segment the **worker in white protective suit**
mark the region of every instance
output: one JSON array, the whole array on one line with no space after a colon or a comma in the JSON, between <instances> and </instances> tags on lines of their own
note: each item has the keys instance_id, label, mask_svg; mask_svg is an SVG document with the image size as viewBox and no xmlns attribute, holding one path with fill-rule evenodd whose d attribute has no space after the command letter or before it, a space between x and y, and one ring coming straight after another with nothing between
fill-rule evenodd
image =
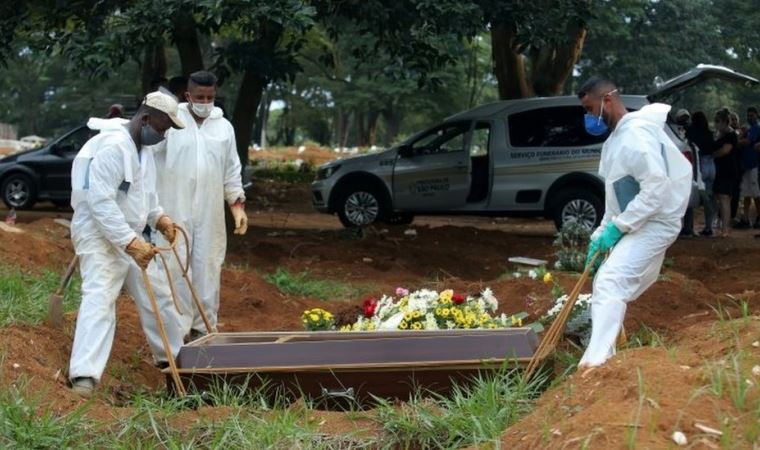
<instances>
[{"instance_id":1,"label":"worker in white protective suit","mask_svg":"<svg viewBox=\"0 0 760 450\"><path fill-rule=\"evenodd\" d=\"M217 79L211 72L201 71L189 75L186 97L187 103L179 104L179 116L187 126L181 130L169 130L166 141L155 148L155 157L158 170L164 175L157 183L159 201L174 220L187 231L190 244L189 276L212 329L216 331L219 306L221 269L225 256L227 241L224 210L225 202L229 205L235 224L234 233L243 235L247 230L248 222L244 207L245 199L241 176L241 165L237 150L233 127L223 116L222 110L214 105ZM176 283L179 296L182 300L182 321L185 332L192 341L205 334L207 329L185 283L180 281ZM182 280L182 272L175 260L171 263L174 280ZM185 242L181 237L176 246L181 256L186 255ZM166 283L166 279L160 278L155 283Z\"/></svg>"},{"instance_id":2,"label":"worker in white protective suit","mask_svg":"<svg viewBox=\"0 0 760 450\"><path fill-rule=\"evenodd\" d=\"M678 237L691 190L692 168L665 131L666 121L670 106L663 104L650 104L635 112L628 112L612 82L598 78L591 78L581 89L578 95L587 112L585 119L587 132L594 135L602 135L612 130L602 149L599 173L605 182L605 213L600 225L591 236L587 264L597 252L601 253L596 262L599 266L594 280L591 304L592 332L589 344L579 364L579 368L599 366L615 353L615 344L623 322L627 303L636 299L656 281L667 249Z\"/></svg>"},{"instance_id":3,"label":"worker in white protective suit","mask_svg":"<svg viewBox=\"0 0 760 450\"><path fill-rule=\"evenodd\" d=\"M175 357L182 344L182 335L170 295L161 296L166 300L159 305L173 355L166 355L141 273L153 259L157 250L140 237L147 224L156 228L171 242L175 239L174 223L159 205L155 189L156 169L149 146L162 140L167 129L184 127L177 115L177 102L165 94L154 92L148 95L131 121L120 119L91 119L88 126L101 132L89 140L77 154L72 167L72 205L74 213L71 225L71 237L80 264L82 298L78 314L69 370L73 390L88 397L100 379L110 354L114 336L116 318L115 303L123 285L135 300L146 337L158 365L166 365L169 357Z\"/></svg>"}]
</instances>

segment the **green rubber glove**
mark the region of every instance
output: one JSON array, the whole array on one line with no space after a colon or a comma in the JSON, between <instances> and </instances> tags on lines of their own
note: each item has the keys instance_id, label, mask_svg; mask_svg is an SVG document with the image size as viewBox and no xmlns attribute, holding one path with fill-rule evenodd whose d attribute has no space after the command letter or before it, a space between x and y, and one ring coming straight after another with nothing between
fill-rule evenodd
<instances>
[{"instance_id":1,"label":"green rubber glove","mask_svg":"<svg viewBox=\"0 0 760 450\"><path fill-rule=\"evenodd\" d=\"M592 240L589 244L586 262L586 267L590 264L593 257L598 251L599 255L595 261L591 273L595 273L601 265L604 259L603 255L613 248L616 243L622 238L623 234L612 222L609 222L598 238Z\"/></svg>"},{"instance_id":2,"label":"green rubber glove","mask_svg":"<svg viewBox=\"0 0 760 450\"><path fill-rule=\"evenodd\" d=\"M609 222L597 240L598 244L598 252L606 253L612 249L623 236L623 233L617 228L613 222Z\"/></svg>"},{"instance_id":3,"label":"green rubber glove","mask_svg":"<svg viewBox=\"0 0 760 450\"><path fill-rule=\"evenodd\" d=\"M599 247L598 242L598 238L590 241L588 246L587 257L585 265L587 266L590 264L593 257L598 251ZM595 272L598 267L601 260L601 254L595 262L595 267L592 271L592 273Z\"/></svg>"}]
</instances>

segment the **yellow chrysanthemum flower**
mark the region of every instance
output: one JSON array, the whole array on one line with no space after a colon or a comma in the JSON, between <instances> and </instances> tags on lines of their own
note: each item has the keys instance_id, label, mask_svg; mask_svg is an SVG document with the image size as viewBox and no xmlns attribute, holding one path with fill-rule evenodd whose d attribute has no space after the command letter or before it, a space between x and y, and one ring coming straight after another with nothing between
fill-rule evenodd
<instances>
[{"instance_id":1,"label":"yellow chrysanthemum flower","mask_svg":"<svg viewBox=\"0 0 760 450\"><path fill-rule=\"evenodd\" d=\"M442 302L447 303L451 301L454 293L452 289L449 289L442 291L439 296L439 298Z\"/></svg>"},{"instance_id":2,"label":"yellow chrysanthemum flower","mask_svg":"<svg viewBox=\"0 0 760 450\"><path fill-rule=\"evenodd\" d=\"M415 330L421 330L422 328L422 323L418 322L416 322L412 324L412 329Z\"/></svg>"},{"instance_id":3,"label":"yellow chrysanthemum flower","mask_svg":"<svg viewBox=\"0 0 760 450\"><path fill-rule=\"evenodd\" d=\"M408 322L410 322L411 321L413 317L412 313L408 312L407 312L405 313L404 314L404 320Z\"/></svg>"},{"instance_id":4,"label":"yellow chrysanthemum flower","mask_svg":"<svg viewBox=\"0 0 760 450\"><path fill-rule=\"evenodd\" d=\"M422 312L418 310L417 310L413 312L413 318L420 318L422 316Z\"/></svg>"},{"instance_id":5,"label":"yellow chrysanthemum flower","mask_svg":"<svg viewBox=\"0 0 760 450\"><path fill-rule=\"evenodd\" d=\"M546 272L543 277L543 282L548 285L552 283L553 281L553 277L551 273L550 272Z\"/></svg>"},{"instance_id":6,"label":"yellow chrysanthemum flower","mask_svg":"<svg viewBox=\"0 0 760 450\"><path fill-rule=\"evenodd\" d=\"M309 313L309 319L314 322L316 322L320 320L320 319L319 315L315 313L311 313L310 315Z\"/></svg>"},{"instance_id":7,"label":"yellow chrysanthemum flower","mask_svg":"<svg viewBox=\"0 0 760 450\"><path fill-rule=\"evenodd\" d=\"M446 317L448 317L449 316L451 311L450 310L449 308L443 308L441 311L441 316Z\"/></svg>"},{"instance_id":8,"label":"yellow chrysanthemum flower","mask_svg":"<svg viewBox=\"0 0 760 450\"><path fill-rule=\"evenodd\" d=\"M401 321L398 327L400 328L398 329L406 329L408 328L408 324L407 321Z\"/></svg>"}]
</instances>

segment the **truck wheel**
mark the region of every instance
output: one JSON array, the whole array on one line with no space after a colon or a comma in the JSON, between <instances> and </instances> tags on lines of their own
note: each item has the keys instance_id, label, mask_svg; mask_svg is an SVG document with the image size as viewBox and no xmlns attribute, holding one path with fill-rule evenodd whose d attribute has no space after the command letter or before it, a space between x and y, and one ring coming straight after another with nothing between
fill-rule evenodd
<instances>
[{"instance_id":1,"label":"truck wheel","mask_svg":"<svg viewBox=\"0 0 760 450\"><path fill-rule=\"evenodd\" d=\"M348 228L353 228L366 226L383 218L387 209L384 198L375 187L364 186L357 186L346 189L340 196L337 203L337 212L340 220L343 225Z\"/></svg>"},{"instance_id":2,"label":"truck wheel","mask_svg":"<svg viewBox=\"0 0 760 450\"><path fill-rule=\"evenodd\" d=\"M2 199L8 208L23 209L29 209L36 203L37 189L32 178L25 174L21 173L14 173L9 175L4 179L0 188L2 195Z\"/></svg>"},{"instance_id":3,"label":"truck wheel","mask_svg":"<svg viewBox=\"0 0 760 450\"><path fill-rule=\"evenodd\" d=\"M553 206L551 210L556 229L560 230L565 223L572 222L580 223L591 230L598 226L602 219L604 211L603 201L598 195L588 190L575 188L571 188L558 193L552 202Z\"/></svg>"}]
</instances>

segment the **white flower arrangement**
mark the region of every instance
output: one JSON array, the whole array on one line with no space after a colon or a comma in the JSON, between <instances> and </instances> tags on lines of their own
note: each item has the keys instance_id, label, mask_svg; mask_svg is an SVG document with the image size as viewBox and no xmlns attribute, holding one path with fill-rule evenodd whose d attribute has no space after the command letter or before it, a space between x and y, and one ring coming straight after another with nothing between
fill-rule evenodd
<instances>
[{"instance_id":1,"label":"white flower arrangement","mask_svg":"<svg viewBox=\"0 0 760 450\"><path fill-rule=\"evenodd\" d=\"M591 294L580 294L572 309L565 328L565 334L579 337L582 344L585 345L590 337L591 327ZM541 322L545 324L552 322L557 316L562 309L568 299L568 295L562 295L556 299L554 304L541 319Z\"/></svg>"},{"instance_id":2,"label":"white flower arrangement","mask_svg":"<svg viewBox=\"0 0 760 450\"><path fill-rule=\"evenodd\" d=\"M498 308L498 301L489 287L476 296L467 296L456 293L450 289L439 292L427 289L423 289L412 292L403 288L397 288L395 297L385 295L378 300L369 298L364 301L364 313L355 323L342 327L341 331L402 330L476 329L519 327L523 326L523 319L527 317L527 312L513 315L502 314L498 316L493 316ZM531 324L537 331L541 330L540 324Z\"/></svg>"}]
</instances>

